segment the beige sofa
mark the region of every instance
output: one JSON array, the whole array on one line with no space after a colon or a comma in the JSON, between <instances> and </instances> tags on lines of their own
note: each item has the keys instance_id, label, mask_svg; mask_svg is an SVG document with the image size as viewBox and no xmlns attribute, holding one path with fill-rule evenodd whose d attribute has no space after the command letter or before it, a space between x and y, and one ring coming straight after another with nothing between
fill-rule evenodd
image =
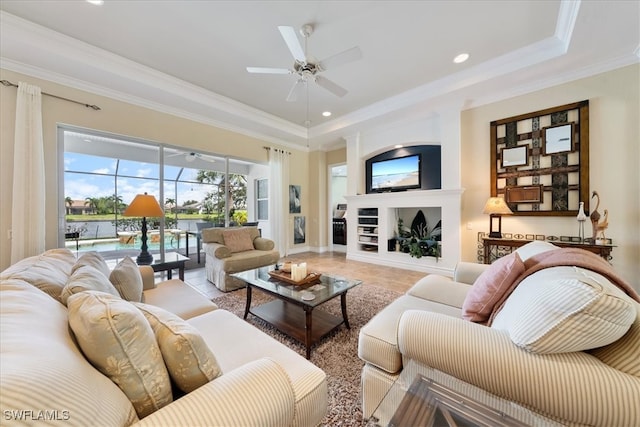
<instances>
[{"instance_id":1,"label":"beige sofa","mask_svg":"<svg viewBox=\"0 0 640 427\"><path fill-rule=\"evenodd\" d=\"M0 273L0 325L2 348L0 355L0 406L4 425L39 425L43 424L89 426L163 425L222 426L246 425L277 426L289 425L306 426L320 424L327 407L327 386L325 373L306 359L231 313L221 309L181 280L171 280L156 284L150 266L140 267L142 286L144 303L130 302L113 294L111 287L102 292L81 289L92 283L88 276L75 276L91 270L94 278L103 273L88 267L77 268L75 255L66 249L56 249L19 262ZM84 341L94 339L97 347L105 344L97 339L104 333L98 321L127 322L111 311L96 319L82 316L96 306L80 305L85 297L109 302L109 310L124 305L135 311L139 306L168 316L180 333L172 331L172 339L191 332L193 340L187 343L200 343L204 348L199 349L182 344L180 349L191 355L205 353L213 356L198 360L199 375L215 361L219 375L188 392L178 390L156 325L150 330L152 344L141 343L142 349L126 363L104 354L97 354L106 360L106 375L88 361L93 348L83 346ZM138 377L153 372L150 364L158 355L158 348L171 376L168 400L159 408L142 417L122 387L111 380L111 376L135 365L134 375L123 380L134 383ZM129 332L138 333L131 342L121 339L122 348L133 348L141 338L148 339L142 327L124 324L123 338ZM150 394L160 388L155 375L151 375ZM132 288L115 287L123 296L135 294ZM77 335L78 327L88 327L87 336ZM178 359L179 369L193 367ZM166 310L173 312L186 321L173 317Z\"/></svg>"},{"instance_id":2,"label":"beige sofa","mask_svg":"<svg viewBox=\"0 0 640 427\"><path fill-rule=\"evenodd\" d=\"M365 364L361 372L363 416L369 418L402 372L403 366L433 368L501 397L518 403L545 417L566 425L587 426L640 426L640 303L615 285L597 269L566 265L535 267L540 258L562 255L552 244L541 242L522 246L516 253L527 275L505 261L502 267L504 275L522 274L517 280L496 279L497 262L491 266L460 262L452 278L429 275L420 280L404 295L379 312L360 331L358 353ZM491 295L493 307L486 322L464 320L474 318L473 309L489 307L475 305L478 295L488 296L477 291L484 285L516 286L507 293ZM376 414L386 421L393 415L381 409ZM602 260L594 255L594 266ZM509 257L516 262L515 254Z\"/></svg>"},{"instance_id":3,"label":"beige sofa","mask_svg":"<svg viewBox=\"0 0 640 427\"><path fill-rule=\"evenodd\" d=\"M210 228L202 230L202 239L205 256L205 269L207 279L216 285L220 290L225 292L234 290L245 286L243 281L232 276L231 274L274 264L280 259L280 253L274 249L274 241L261 237L257 227L231 227L227 228Z\"/></svg>"}]
</instances>

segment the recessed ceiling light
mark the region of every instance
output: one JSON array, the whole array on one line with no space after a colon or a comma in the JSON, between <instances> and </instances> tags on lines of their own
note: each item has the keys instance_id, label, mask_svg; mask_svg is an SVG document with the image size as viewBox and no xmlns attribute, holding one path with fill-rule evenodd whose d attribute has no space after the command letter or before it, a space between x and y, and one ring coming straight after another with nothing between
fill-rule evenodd
<instances>
[{"instance_id":1,"label":"recessed ceiling light","mask_svg":"<svg viewBox=\"0 0 640 427\"><path fill-rule=\"evenodd\" d=\"M463 53L458 55L453 59L454 64L455 63L462 63L466 61L469 57L469 54L467 53Z\"/></svg>"},{"instance_id":2,"label":"recessed ceiling light","mask_svg":"<svg viewBox=\"0 0 640 427\"><path fill-rule=\"evenodd\" d=\"M402 144L398 144L393 148L401 148L404 146Z\"/></svg>"},{"instance_id":3,"label":"recessed ceiling light","mask_svg":"<svg viewBox=\"0 0 640 427\"><path fill-rule=\"evenodd\" d=\"M104 0L85 0L89 3L95 5L102 5L104 4Z\"/></svg>"},{"instance_id":4,"label":"recessed ceiling light","mask_svg":"<svg viewBox=\"0 0 640 427\"><path fill-rule=\"evenodd\" d=\"M330 111L326 111L322 113L322 116L326 117L330 117L332 113Z\"/></svg>"}]
</instances>

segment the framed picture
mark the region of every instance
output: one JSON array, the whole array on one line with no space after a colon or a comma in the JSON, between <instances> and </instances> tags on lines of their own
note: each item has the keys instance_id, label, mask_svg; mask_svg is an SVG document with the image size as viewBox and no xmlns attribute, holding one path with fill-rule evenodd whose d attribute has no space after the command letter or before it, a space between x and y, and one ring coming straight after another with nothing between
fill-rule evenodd
<instances>
[{"instance_id":1,"label":"framed picture","mask_svg":"<svg viewBox=\"0 0 640 427\"><path fill-rule=\"evenodd\" d=\"M502 168L528 165L529 161L529 149L528 145L519 146L510 148L503 148L501 151L501 164Z\"/></svg>"},{"instance_id":2,"label":"framed picture","mask_svg":"<svg viewBox=\"0 0 640 427\"><path fill-rule=\"evenodd\" d=\"M574 123L552 126L544 128L542 145L544 154L546 155L565 152L570 152L574 150Z\"/></svg>"},{"instance_id":3,"label":"framed picture","mask_svg":"<svg viewBox=\"0 0 640 427\"><path fill-rule=\"evenodd\" d=\"M289 209L290 213L301 213L301 189L299 185L289 185Z\"/></svg>"},{"instance_id":4,"label":"framed picture","mask_svg":"<svg viewBox=\"0 0 640 427\"><path fill-rule=\"evenodd\" d=\"M295 216L294 219L294 244L298 244L305 243L306 239L305 220L305 216Z\"/></svg>"}]
</instances>

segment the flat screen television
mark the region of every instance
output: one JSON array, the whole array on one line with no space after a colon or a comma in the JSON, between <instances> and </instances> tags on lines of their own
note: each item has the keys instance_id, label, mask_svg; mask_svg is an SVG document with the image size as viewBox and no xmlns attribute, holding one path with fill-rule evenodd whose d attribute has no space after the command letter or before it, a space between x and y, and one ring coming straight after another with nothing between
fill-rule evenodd
<instances>
[{"instance_id":1,"label":"flat screen television","mask_svg":"<svg viewBox=\"0 0 640 427\"><path fill-rule=\"evenodd\" d=\"M400 191L421 188L421 156L418 154L408 156L376 161L371 162L371 192Z\"/></svg>"}]
</instances>

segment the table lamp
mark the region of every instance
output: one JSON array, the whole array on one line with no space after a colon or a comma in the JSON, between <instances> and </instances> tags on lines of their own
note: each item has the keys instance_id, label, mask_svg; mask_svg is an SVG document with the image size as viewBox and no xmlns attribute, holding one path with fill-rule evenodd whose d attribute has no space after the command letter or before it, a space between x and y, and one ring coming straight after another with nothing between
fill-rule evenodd
<instances>
[{"instance_id":1,"label":"table lamp","mask_svg":"<svg viewBox=\"0 0 640 427\"><path fill-rule=\"evenodd\" d=\"M501 229L501 216L504 215L513 214L503 198L497 197L490 197L487 201L484 208L483 213L486 214L490 214L490 229L489 238L502 238ZM498 218L498 226L497 231L494 231L494 219Z\"/></svg>"},{"instance_id":2,"label":"table lamp","mask_svg":"<svg viewBox=\"0 0 640 427\"><path fill-rule=\"evenodd\" d=\"M141 251L136 260L138 265L150 265L153 261L153 256L148 252L147 239L147 226L146 217L161 217L165 215L159 204L153 195L149 195L146 193L136 195L132 202L125 210L122 215L130 217L142 217L141 239L142 243Z\"/></svg>"}]
</instances>

